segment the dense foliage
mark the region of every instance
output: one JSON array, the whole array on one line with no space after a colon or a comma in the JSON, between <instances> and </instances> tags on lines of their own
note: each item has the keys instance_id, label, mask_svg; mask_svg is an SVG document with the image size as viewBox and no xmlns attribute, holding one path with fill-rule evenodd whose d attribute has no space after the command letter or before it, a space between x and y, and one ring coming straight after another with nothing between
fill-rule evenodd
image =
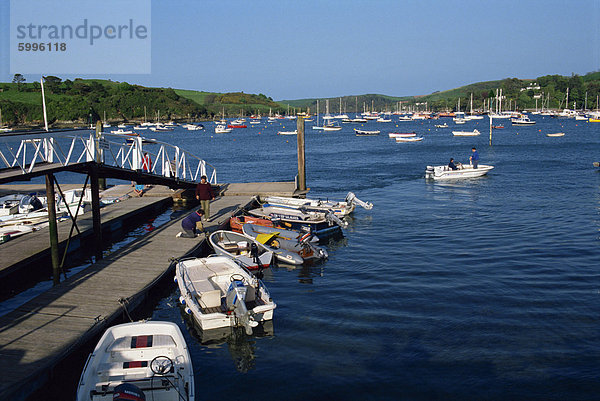
<instances>
[{"instance_id":1,"label":"dense foliage","mask_svg":"<svg viewBox=\"0 0 600 401\"><path fill-rule=\"evenodd\" d=\"M145 107L148 120L154 121L159 114L162 121L179 118L198 119L209 117L206 108L177 94L171 88L148 88L137 85L98 80L85 80L79 79L62 81L59 77L47 76L44 81L48 118L49 122L64 121L87 123L95 121L106 115L107 120L132 121L140 121L144 119ZM30 83L16 82L0 84L0 106L2 110L2 120L12 125L28 124L42 121L41 87L39 82Z\"/></svg>"}]
</instances>

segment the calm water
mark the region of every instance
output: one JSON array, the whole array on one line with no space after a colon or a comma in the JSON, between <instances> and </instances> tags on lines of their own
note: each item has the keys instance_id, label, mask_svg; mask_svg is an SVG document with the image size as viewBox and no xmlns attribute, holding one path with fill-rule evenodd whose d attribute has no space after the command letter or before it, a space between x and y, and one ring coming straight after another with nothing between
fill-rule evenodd
<instances>
[{"instance_id":1,"label":"calm water","mask_svg":"<svg viewBox=\"0 0 600 401\"><path fill-rule=\"evenodd\" d=\"M591 163L599 160L600 125L532 116L538 123L531 127L512 127L507 120L497 120L507 128L494 131L494 146L488 146L488 120L468 123L460 129L478 128L484 134L473 138L454 138L450 129L436 129L433 122L364 123L365 129L382 129L378 137L355 137L352 124L337 132L314 131L307 122L306 141L307 181L312 197L342 199L349 190L376 205L371 212L358 208L343 239L328 244L330 260L320 265L293 270L275 268L264 278L278 306L273 322L258 336L247 337L237 332L200 337L187 324L177 305L177 289L160 301L150 317L173 321L182 327L192 354L199 399L510 399L598 399L600 392L600 252L599 247L600 173ZM185 147L217 167L220 182L290 181L296 173L296 137L275 135L278 130L294 130L295 121L240 129L228 134L182 131L149 135ZM425 182L424 175L426 164L446 164L450 157L466 163L472 146L477 146L483 163L496 166L487 177L450 183ZM426 137L421 143L397 143L386 136L389 131L414 131ZM545 133L566 132L565 137L547 138Z\"/></svg>"},{"instance_id":2,"label":"calm water","mask_svg":"<svg viewBox=\"0 0 600 401\"><path fill-rule=\"evenodd\" d=\"M151 318L175 321L185 330L196 370L196 385L204 399L339 399L597 399L600 392L600 260L599 241L600 173L591 163L599 159L599 125L532 116L538 123L531 127L513 127L504 119L505 130L494 130L493 147L488 146L488 119L465 124L464 129L478 128L484 134L474 138L453 138L451 129L434 129L435 122L367 123L365 127L383 129L379 137L355 137L349 124L340 132L327 133L312 130L307 122L306 141L307 175L312 197L343 198L349 189L375 204L373 211L357 210L343 240L329 244L330 259L322 265L295 270L275 269L265 278L278 308L266 336L248 337L237 334L202 345L198 337L191 334L177 306L177 290L159 303ZM275 135L277 130L293 129L295 122L247 128L228 134L175 132L164 137L189 148L217 167L221 182L289 180L296 174L296 137ZM483 163L497 167L487 177L451 183L425 182L424 175L426 164L445 164L450 157L466 163L472 146L478 147ZM389 131L414 131L426 137L421 143L396 143L386 135ZM566 132L563 138L547 138L545 133Z\"/></svg>"}]
</instances>

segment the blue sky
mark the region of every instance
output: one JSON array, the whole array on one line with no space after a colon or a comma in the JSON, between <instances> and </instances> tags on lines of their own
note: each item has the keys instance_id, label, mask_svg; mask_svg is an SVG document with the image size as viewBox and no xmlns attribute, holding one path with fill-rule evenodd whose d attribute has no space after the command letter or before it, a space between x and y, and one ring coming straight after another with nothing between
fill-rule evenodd
<instances>
[{"instance_id":1,"label":"blue sky","mask_svg":"<svg viewBox=\"0 0 600 401\"><path fill-rule=\"evenodd\" d=\"M126 75L93 75L97 77L146 85L222 92L241 91L249 93L263 93L276 99L287 99L377 93L397 96L427 94L437 90L444 90L474 82L512 77L531 78L548 74L582 74L600 69L600 0L554 1L464 1L398 1L378 0L314 1L152 0L152 74ZM1 48L0 81L11 81L6 52L7 41L4 37ZM57 74L62 78L91 77L83 74ZM6 27L5 4L1 9L0 24ZM28 81L40 78L35 75L25 75Z\"/></svg>"}]
</instances>

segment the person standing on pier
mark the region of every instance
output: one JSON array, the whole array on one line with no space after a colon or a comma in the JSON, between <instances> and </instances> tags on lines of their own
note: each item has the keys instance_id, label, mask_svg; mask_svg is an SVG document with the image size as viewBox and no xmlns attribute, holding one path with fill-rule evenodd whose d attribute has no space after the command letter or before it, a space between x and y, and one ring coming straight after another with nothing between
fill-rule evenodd
<instances>
[{"instance_id":1,"label":"person standing on pier","mask_svg":"<svg viewBox=\"0 0 600 401\"><path fill-rule=\"evenodd\" d=\"M198 231L203 232L204 228L202 222L202 218L204 215L204 210L199 209L194 212L190 214L182 220L181 224L183 231L178 233L175 237L188 238L195 238Z\"/></svg>"},{"instance_id":2,"label":"person standing on pier","mask_svg":"<svg viewBox=\"0 0 600 401\"><path fill-rule=\"evenodd\" d=\"M472 164L474 169L478 169L479 155L475 147L472 148L472 153L470 157L470 160Z\"/></svg>"},{"instance_id":3,"label":"person standing on pier","mask_svg":"<svg viewBox=\"0 0 600 401\"><path fill-rule=\"evenodd\" d=\"M196 199L200 201L201 206L204 211L204 221L210 221L210 201L215 199L211 184L207 182L207 178L204 174L201 178L201 182L197 184L196 191Z\"/></svg>"}]
</instances>

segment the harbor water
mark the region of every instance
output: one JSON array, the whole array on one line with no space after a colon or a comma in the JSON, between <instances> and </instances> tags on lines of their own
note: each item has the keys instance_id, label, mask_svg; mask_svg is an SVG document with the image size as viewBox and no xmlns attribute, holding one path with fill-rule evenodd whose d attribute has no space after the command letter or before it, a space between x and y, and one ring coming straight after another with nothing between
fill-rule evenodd
<instances>
[{"instance_id":1,"label":"harbor water","mask_svg":"<svg viewBox=\"0 0 600 401\"><path fill-rule=\"evenodd\" d=\"M195 368L196 399L327 400L392 400L471 399L584 400L597 399L600 392L600 170L591 164L600 160L600 124L532 115L535 126L511 126L509 120L494 120L507 128L494 130L492 147L489 143L489 119L474 121L456 127L451 119L403 122L392 116L392 123L343 124L340 132L313 131L311 122L306 123L306 166L309 197L342 200L349 190L375 206L370 212L358 207L342 237L326 243L330 259L320 264L298 268L276 267L265 272L265 281L277 306L273 320L249 337L241 329L198 333L178 304L179 293L174 283L145 318L177 322L186 338ZM141 134L177 145L215 165L219 182L291 181L297 173L297 137L277 135L278 131L294 131L296 121L264 122L225 134L214 134L214 123L206 122L204 131L187 131L178 126L174 131ZM446 165L452 156L457 162L467 163L473 145L480 151L481 163L496 167L485 177L447 182L426 181L426 165ZM424 141L398 144L387 133L415 131ZM474 137L453 137L451 130L480 130L482 135ZM381 130L380 136L355 137L353 129ZM451 128L434 128L445 120ZM562 138L545 136L564 131ZM84 366L72 366L77 376Z\"/></svg>"},{"instance_id":2,"label":"harbor water","mask_svg":"<svg viewBox=\"0 0 600 401\"><path fill-rule=\"evenodd\" d=\"M322 264L298 269L274 268L264 278L277 305L273 322L260 335L248 337L239 332L197 335L177 305L177 289L159 302L151 317L177 322L185 333L193 357L197 388L202 399L464 399L596 399L600 393L600 252L599 248L600 172L591 163L600 159L598 124L532 115L537 125L517 127L502 119L505 129L493 131L493 146L489 146L489 119L468 123L459 129L482 131L482 136L457 138L451 134L454 124L448 119L450 128L435 129L436 121L348 124L339 132L312 131L312 123L306 123L307 182L311 197L343 199L349 189L376 206L370 211L357 208L343 239L329 242L329 260ZM206 123L206 132L175 131L164 135L165 140L185 147L217 167L220 182L287 181L296 175L296 137L276 135L277 131L295 130L295 121L280 121L214 135L212 123ZM496 166L486 177L443 183L424 180L425 166L447 164L450 157L467 164L472 146L477 146L482 163ZM425 137L421 143L397 143L386 134L413 131ZM381 129L379 137L356 137L352 128ZM544 134L564 131L566 136L551 138Z\"/></svg>"}]
</instances>

